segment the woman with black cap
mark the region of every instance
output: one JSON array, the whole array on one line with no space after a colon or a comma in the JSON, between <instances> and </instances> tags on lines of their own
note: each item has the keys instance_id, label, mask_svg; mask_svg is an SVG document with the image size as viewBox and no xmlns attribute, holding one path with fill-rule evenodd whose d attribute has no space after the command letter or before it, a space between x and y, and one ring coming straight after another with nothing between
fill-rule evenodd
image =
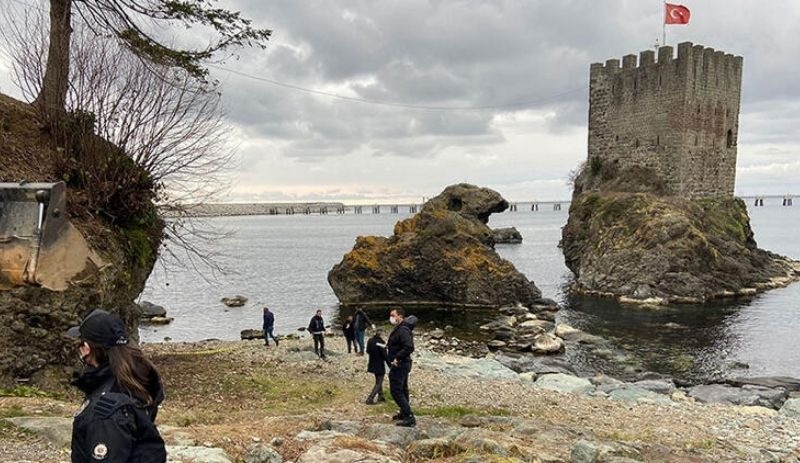
<instances>
[{"instance_id":1,"label":"woman with black cap","mask_svg":"<svg viewBox=\"0 0 800 463\"><path fill-rule=\"evenodd\" d=\"M86 394L86 400L74 419L72 438L72 462L166 462L165 445L154 423L159 405L164 397L160 377L155 367L137 346L129 345L126 329L122 321L117 315L98 309L91 312L80 325L69 329L67 334L80 340L78 351L81 362L85 365L84 372L72 383Z\"/></svg>"}]
</instances>

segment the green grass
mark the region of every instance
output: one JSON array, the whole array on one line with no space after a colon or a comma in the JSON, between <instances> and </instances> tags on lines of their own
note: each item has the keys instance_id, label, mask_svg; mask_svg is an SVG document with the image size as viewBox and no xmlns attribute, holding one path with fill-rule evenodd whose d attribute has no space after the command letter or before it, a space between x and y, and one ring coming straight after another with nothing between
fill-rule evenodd
<instances>
[{"instance_id":1,"label":"green grass","mask_svg":"<svg viewBox=\"0 0 800 463\"><path fill-rule=\"evenodd\" d=\"M0 397L25 397L29 398L33 397L58 398L58 394L49 393L34 387L21 385L13 388L0 388Z\"/></svg>"},{"instance_id":2,"label":"green grass","mask_svg":"<svg viewBox=\"0 0 800 463\"><path fill-rule=\"evenodd\" d=\"M447 405L443 406L415 409L415 414L419 416L430 416L439 418L456 419L469 415L486 416L510 416L511 414L508 410L502 409L480 409L455 405Z\"/></svg>"}]
</instances>

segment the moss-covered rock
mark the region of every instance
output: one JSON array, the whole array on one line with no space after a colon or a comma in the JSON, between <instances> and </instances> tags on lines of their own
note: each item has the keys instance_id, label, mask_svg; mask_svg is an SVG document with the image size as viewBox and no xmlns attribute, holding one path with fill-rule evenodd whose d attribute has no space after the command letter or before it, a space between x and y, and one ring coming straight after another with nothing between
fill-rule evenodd
<instances>
[{"instance_id":1,"label":"moss-covered rock","mask_svg":"<svg viewBox=\"0 0 800 463\"><path fill-rule=\"evenodd\" d=\"M501 258L495 251L492 230L486 225L490 214L503 211L509 204L495 191L466 184L449 186L438 196L427 202L419 213L396 224L393 236L388 238L371 236L357 238L355 246L328 274L328 281L342 304L385 303L430 303L448 305L468 305L492 307L516 303L532 304L540 298L541 292L509 262Z\"/></svg>"},{"instance_id":2,"label":"moss-covered rock","mask_svg":"<svg viewBox=\"0 0 800 463\"><path fill-rule=\"evenodd\" d=\"M734 197L694 199L659 195L652 192L626 192L618 180L634 178L634 174L614 176L605 182L587 181L592 175L584 173L579 179L570 209L569 220L563 230L561 244L567 265L576 276L574 290L582 293L608 295L653 302L703 302L719 297L751 294L757 291L787 284L798 277L796 262L757 248L745 204Z\"/></svg>"}]
</instances>

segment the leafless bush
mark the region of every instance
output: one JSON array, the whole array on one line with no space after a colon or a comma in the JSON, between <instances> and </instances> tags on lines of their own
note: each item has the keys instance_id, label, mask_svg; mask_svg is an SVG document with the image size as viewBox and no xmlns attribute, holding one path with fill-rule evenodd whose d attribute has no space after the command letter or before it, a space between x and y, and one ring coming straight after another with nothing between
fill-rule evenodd
<instances>
[{"instance_id":1,"label":"leafless bush","mask_svg":"<svg viewBox=\"0 0 800 463\"><path fill-rule=\"evenodd\" d=\"M142 60L112 40L96 36L78 24L75 29L71 52L70 85L67 96L67 111L72 116L64 128L68 133L66 146L71 152L57 160L59 170L67 182L82 191L88 210L120 225L131 225L130 220L141 221L147 209L154 203L169 216L164 251L184 264L197 268L201 264L219 270L210 247L202 244L223 237L225 233L205 228L193 222L186 209L186 204L202 204L224 191L227 185L227 174L232 165L234 151L229 137L230 131L220 107L220 94L213 84L201 83L184 70L158 66ZM3 34L13 59L14 80L26 99L33 101L42 85L47 52L47 20L42 13L28 12L22 20L6 17Z\"/></svg>"}]
</instances>

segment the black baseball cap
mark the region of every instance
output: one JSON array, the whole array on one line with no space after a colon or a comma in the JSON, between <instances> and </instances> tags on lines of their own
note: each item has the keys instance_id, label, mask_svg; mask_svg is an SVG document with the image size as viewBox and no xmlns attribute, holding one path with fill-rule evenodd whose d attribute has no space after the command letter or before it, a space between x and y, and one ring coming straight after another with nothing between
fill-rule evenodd
<instances>
[{"instance_id":1,"label":"black baseball cap","mask_svg":"<svg viewBox=\"0 0 800 463\"><path fill-rule=\"evenodd\" d=\"M101 309L95 309L85 317L79 326L71 327L66 334L72 337L78 338L98 344L108 348L120 345L128 345L128 338L125 326L119 316Z\"/></svg>"}]
</instances>

